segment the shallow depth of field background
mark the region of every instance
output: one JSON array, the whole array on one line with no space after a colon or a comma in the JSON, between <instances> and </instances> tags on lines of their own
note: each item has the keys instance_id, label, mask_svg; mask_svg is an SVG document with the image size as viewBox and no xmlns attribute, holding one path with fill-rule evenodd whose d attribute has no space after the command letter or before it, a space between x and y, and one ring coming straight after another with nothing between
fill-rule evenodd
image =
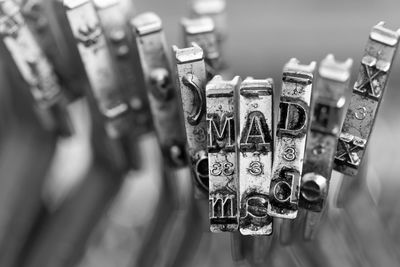
<instances>
[{"instance_id":1,"label":"shallow depth of field background","mask_svg":"<svg viewBox=\"0 0 400 267\"><path fill-rule=\"evenodd\" d=\"M228 0L228 35L226 59L233 74L244 77L251 76L258 78L272 77L279 88L283 65L292 57L296 57L302 62L307 63L313 60L320 61L329 53L333 53L337 59L343 60L349 57L354 59L352 83L354 83L364 49L371 27L383 19L391 29L400 28L400 2L396 0L350 0L323 1L319 0ZM387 256L376 245L383 243L392 248L397 259L400 254L400 215L399 210L400 200L399 196L400 182L398 172L400 168L400 108L399 104L400 98L400 56L395 61L389 83L374 131L369 150L370 162L368 183L370 192L365 193L373 198L372 203L364 203L362 198L357 200L362 204L357 204L350 210L331 218L330 224L338 225L339 232L323 232L323 245L319 245L321 249L312 250L307 257L324 259L326 266L373 266L394 263L383 259ZM178 0L143 0L136 2L137 12L154 11L162 17L169 45L181 43L180 17L188 15L188 1ZM201 248L192 266L234 266L230 254L230 241L228 235L212 235L210 245ZM102 245L94 245L97 249L87 255L81 266L125 266L126 259L132 256L132 250L125 251L122 247L105 248L104 241ZM270 256L279 258L271 265L280 266L289 266L282 258L291 258L290 264L303 267L301 257L295 255L297 251L287 248ZM355 221L354 225L350 224L341 229L343 216L349 216ZM361 216L371 210L382 217L371 222L368 216ZM375 242L376 235L370 235L377 229L385 233L379 242ZM126 244L136 247L134 239L141 234L133 235ZM140 209L142 204L135 203L130 207ZM346 231L353 233L357 238L350 237ZM352 210L360 210L360 214L352 214ZM333 248L342 247L343 254ZM314 266L320 266L317 261L312 261ZM127 238L124 233L122 239ZM340 236L333 239L333 235Z\"/></svg>"},{"instance_id":2,"label":"shallow depth of field background","mask_svg":"<svg viewBox=\"0 0 400 267\"><path fill-rule=\"evenodd\" d=\"M400 28L400 0L330 0L227 0L228 37L224 53L231 72L236 75L260 78L273 77L277 88L281 86L282 67L291 57L297 57L301 62L320 61L330 52L338 59L344 60L349 57L354 59L352 85L355 80L368 36L372 26L383 20L387 22L386 26L393 29ZM329 215L323 225L316 241L310 244L297 243L293 246L283 247L278 244L265 256L270 258L267 266L325 266L329 267L344 266L383 267L400 266L400 181L399 177L400 163L400 55L395 61L369 147L369 164L361 186L351 187L344 210L331 206ZM97 225L91 227L92 233L88 244L75 265L81 267L132 267L140 252L140 247L148 230L149 222L155 218L154 210L161 189L161 158L154 136L146 136L142 141L144 169L128 174L122 188ZM57 149L56 163L47 175L43 198L51 211L57 210L63 200L68 199L68 194L79 186L90 165L89 121L86 107L76 103L72 108L78 120L78 135L72 140L62 141ZM134 0L137 13L153 11L162 18L169 46L176 45L182 48L180 18L189 15L189 0ZM228 234L212 234L204 232L204 237L188 267L213 267L248 266L243 263L234 263L231 257L230 238ZM0 207L0 242L8 233L2 225L8 212ZM8 206L7 200L13 201L13 196L6 195L7 189L0 187L0 205ZM17 166L13 159L8 162L0 161L0 168L23 170L25 166ZM72 222L66 217L60 225L53 226L53 233L63 233L63 228ZM38 152L23 155L40 158L48 152L43 148ZM172 244L166 244L164 249L158 253L158 257L167 252ZM15 190L29 192L34 185L25 184L26 188ZM14 151L26 149L20 145L10 149ZM54 256L68 263L63 254ZM15 184L2 177L11 188ZM198 220L208 220L204 213ZM333 181L338 181L338 174L334 174ZM5 67L0 63L0 72ZM38 170L32 167L31 174ZM18 145L20 140L13 140ZM58 243L57 237L51 236ZM42 189L35 187L32 191ZM67 206L73 211L74 207Z\"/></svg>"},{"instance_id":3,"label":"shallow depth of field background","mask_svg":"<svg viewBox=\"0 0 400 267\"><path fill-rule=\"evenodd\" d=\"M284 64L292 57L296 57L302 62L307 63L313 60L320 61L329 53L333 53L337 59L345 59L349 57L354 58L352 85L356 77L364 49L371 27L381 21L385 21L387 27L394 29L400 28L400 2L393 0L374 1L370 0L354 0L350 1L342 0L333 1L307 0L287 0L283 1L271 0L227 0L228 24L228 35L226 59L234 75L251 76L258 78L270 77L274 78L276 86L280 86L281 73ZM371 154L372 160L381 172L393 170L393 166L400 166L400 156L397 156L400 146L396 141L400 135L398 119L399 110L397 104L400 99L400 91L397 87L400 83L400 56L395 61L389 83L374 134L372 145L378 152ZM161 1L157 0L137 1L136 7L138 12L153 11L160 15L163 20L168 42L172 44L181 44L179 22L181 17L188 14L188 1L180 0ZM393 183L400 183L400 179L393 177Z\"/></svg>"}]
</instances>

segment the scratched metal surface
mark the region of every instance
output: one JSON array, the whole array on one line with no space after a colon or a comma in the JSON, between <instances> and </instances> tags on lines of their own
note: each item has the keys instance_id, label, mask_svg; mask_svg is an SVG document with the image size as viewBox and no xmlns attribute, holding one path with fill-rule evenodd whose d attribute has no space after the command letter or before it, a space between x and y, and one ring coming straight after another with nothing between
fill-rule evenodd
<instances>
[{"instance_id":1,"label":"scratched metal surface","mask_svg":"<svg viewBox=\"0 0 400 267\"><path fill-rule=\"evenodd\" d=\"M305 0L268 1L262 0L228 0L228 39L224 53L232 73L245 77L250 75L256 78L273 77L279 89L283 66L290 58L296 55L302 62L319 61L329 53L334 53L337 59L354 58L353 75L357 71L370 28L380 20L385 20L392 29L400 26L400 2L396 0L339 0L335 1ZM399 148L400 126L398 122L400 91L396 90L400 82L399 56L395 62L369 147L369 165L362 180L357 186L343 209L331 207L316 240L311 243L296 242L291 246L283 247L276 243L266 255L267 259L263 265L254 263L253 266L336 266L399 266L400 258L400 209L398 169L400 165ZM147 151L145 159L146 165L143 172L130 174L122 190L93 233L87 250L77 267L132 266L131 262L138 257L140 244L147 230L146 226L152 219L155 203L160 190L160 158L154 145L155 137L144 140ZM188 14L187 0L136 0L137 12L154 11L163 19L168 43L181 46L179 19ZM247 266L243 262L235 263L231 259L229 235L205 235L189 266L203 267L214 266ZM339 178L335 173L332 178L333 189ZM198 220L208 220L206 214Z\"/></svg>"},{"instance_id":2,"label":"scratched metal surface","mask_svg":"<svg viewBox=\"0 0 400 267\"><path fill-rule=\"evenodd\" d=\"M305 62L322 59L328 53L334 53L338 59L353 58L354 62L352 82L357 71L370 28L380 20L386 20L389 27L395 28L400 26L400 18L397 12L400 8L400 3L395 0L372 1L358 0L348 1L344 0L334 1L302 0L275 1L253 0L249 1L228 1L228 37L226 58L233 73L244 77L248 75L256 77L272 76L277 82L276 86L280 87L281 68L290 57L295 56ZM380 249L371 254L376 245L368 247L373 243L389 243L390 250L394 250L396 255L400 255L400 237L399 233L400 213L395 207L400 204L396 191L400 188L400 181L397 177L397 166L400 166L399 143L394 141L400 139L400 124L396 122L399 109L397 103L400 98L400 93L395 87L400 84L400 70L398 58L395 63L369 148L370 164L368 174L365 180L369 188L364 187L345 211L334 210L322 227L320 236L314 244L294 245L287 248L272 249L273 266L326 266L358 266L367 261L367 266L373 266L377 263L386 263L389 267L393 262L393 253L389 256ZM148 0L135 3L138 11L152 10L162 17L168 41L172 44L180 42L179 18L188 11L184 1L171 0L167 1ZM211 244L196 255L194 266L234 266L230 254L230 243L229 236L223 235L212 236ZM372 241L374 231L383 232L379 242ZM335 174L332 182L338 181ZM317 250L315 244L320 245Z\"/></svg>"},{"instance_id":3,"label":"scratched metal surface","mask_svg":"<svg viewBox=\"0 0 400 267\"><path fill-rule=\"evenodd\" d=\"M299 1L295 0L279 1L251 0L251 1L228 0L228 39L226 45L225 58L234 75L261 77L268 75L274 79L280 88L281 72L282 68L289 58L295 56L305 63L314 60L320 61L329 53L334 53L337 59L345 59L351 56L354 60L353 73L351 84L354 83L364 49L371 27L381 20L387 21L387 27L395 28L400 26L400 17L397 12L400 8L400 3L396 0L389 0L375 1L370 0L334 1L305 0ZM400 56L395 61L379 114L370 146L372 160L376 169L388 182L382 185L390 191L392 183L400 185L400 181L394 174L393 166L400 166L400 157L396 156L400 148L400 144L392 142L400 137L400 124L396 123L399 110L397 103L400 98L400 90L396 90L396 86L400 84ZM168 43L181 43L179 23L181 17L188 15L188 0L171 0L167 1L151 0L136 0L135 5L138 12L151 10L159 14L163 20ZM377 142L383 140L387 142Z\"/></svg>"}]
</instances>

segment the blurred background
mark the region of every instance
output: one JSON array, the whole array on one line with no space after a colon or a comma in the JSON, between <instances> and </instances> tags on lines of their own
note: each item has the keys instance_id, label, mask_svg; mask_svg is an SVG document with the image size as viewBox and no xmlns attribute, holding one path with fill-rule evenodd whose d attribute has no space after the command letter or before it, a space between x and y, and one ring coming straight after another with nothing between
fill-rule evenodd
<instances>
[{"instance_id":1,"label":"blurred background","mask_svg":"<svg viewBox=\"0 0 400 267\"><path fill-rule=\"evenodd\" d=\"M0 148L0 267L40 267L77 266L82 267L179 266L214 267L239 266L400 266L400 207L398 171L400 167L400 125L398 118L400 95L400 65L398 56L395 61L369 147L368 158L359 177L351 178L333 174L330 195L338 197L330 199L329 207L314 241L306 242L296 235L286 246L279 242L279 220L271 238L261 240L208 232L207 203L194 203L196 213L187 212L192 206L181 205L188 196L183 196L179 203L168 204L174 192L164 180L168 176L163 168L161 155L153 132L144 135L137 141L141 167L124 173L114 166L97 161L96 151L102 150L107 158L107 149L103 147L93 148L93 136L97 132L85 100L78 100L69 105L75 130L73 137L60 140L40 126L29 101L28 93L15 88L23 87L5 57L1 57L0 68L1 93ZM244 77L249 76L260 78L272 77L279 88L284 64L293 56L303 63L322 60L329 52L343 60L349 57L354 59L352 85L372 26L383 20L390 29L400 28L400 2L395 0L354 0L350 1L292 0L281 1L253 0L227 0L227 38L224 56L231 73ZM190 14L190 2L182 0L134 0L135 13L153 11L161 17L169 46L176 45L182 48L182 32L179 21ZM192 186L184 179L176 183L184 189Z\"/></svg>"},{"instance_id":2,"label":"blurred background","mask_svg":"<svg viewBox=\"0 0 400 267\"><path fill-rule=\"evenodd\" d=\"M228 41L226 43L226 60L232 73L243 77L252 76L257 78L272 77L279 87L283 66L290 58L295 57L305 64L314 61L320 62L327 54L332 53L339 60L344 60L349 57L354 59L352 83L354 84L368 35L372 27L380 21L385 21L388 28L395 29L400 28L400 18L397 13L400 3L394 0L372 1L355 0L351 1L340 0L336 1L300 0L273 1L253 0L249 1L227 0ZM394 166L400 166L400 157L395 156L399 146L395 143L387 142L379 142L385 140L396 140L400 133L396 128L400 126L396 123L398 111L396 102L400 99L400 90L395 89L400 82L400 67L398 58L394 63L388 89L385 94L384 103L381 107L370 149L378 152L370 154L371 160L380 172L392 171ZM165 2L155 0L135 1L137 12L153 11L161 16L169 44L181 44L180 18L187 16L191 1L181 1L173 0ZM394 176L393 183L400 183Z\"/></svg>"}]
</instances>

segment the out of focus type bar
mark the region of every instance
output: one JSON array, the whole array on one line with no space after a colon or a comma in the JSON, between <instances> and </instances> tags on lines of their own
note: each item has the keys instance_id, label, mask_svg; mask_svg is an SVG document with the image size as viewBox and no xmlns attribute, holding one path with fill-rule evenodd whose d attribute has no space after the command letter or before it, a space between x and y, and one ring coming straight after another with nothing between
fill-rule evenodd
<instances>
[{"instance_id":1,"label":"out of focus type bar","mask_svg":"<svg viewBox=\"0 0 400 267\"><path fill-rule=\"evenodd\" d=\"M179 120L180 116L178 93L174 86L174 79L168 59L165 36L162 27L161 19L155 13L145 13L139 15L132 20L131 24L136 36L136 42L140 57L148 95L150 102L154 125L165 158L175 167L181 167L186 164L185 153L185 140L184 129Z\"/></svg>"},{"instance_id":2,"label":"out of focus type bar","mask_svg":"<svg viewBox=\"0 0 400 267\"><path fill-rule=\"evenodd\" d=\"M0 15L0 33L4 43L20 73L22 77L27 84L36 103L37 107L36 111L41 119L44 127L57 133L63 136L67 136L73 133L72 126L66 105L68 104L62 88L51 64L45 54L27 25L21 13L20 7L13 0L7 0L0 3L1 14Z\"/></svg>"}]
</instances>

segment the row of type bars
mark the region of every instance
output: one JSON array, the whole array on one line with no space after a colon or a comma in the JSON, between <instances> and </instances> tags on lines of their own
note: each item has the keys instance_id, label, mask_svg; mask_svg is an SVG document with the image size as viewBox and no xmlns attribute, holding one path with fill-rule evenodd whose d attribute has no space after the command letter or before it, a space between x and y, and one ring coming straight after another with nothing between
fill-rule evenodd
<instances>
[{"instance_id":1,"label":"row of type bars","mask_svg":"<svg viewBox=\"0 0 400 267\"><path fill-rule=\"evenodd\" d=\"M248 78L242 82L238 77L229 82L216 75L224 70L221 56L224 34L217 30L215 19L205 17L182 20L187 49L173 48L175 63L171 68L161 21L154 13L139 14L127 23L126 17L119 15L125 7L120 1L63 1L65 14L90 84L90 97L97 109L107 135L118 144L122 159L126 158L126 136L139 135L147 122L152 121L166 161L172 166L178 168L186 165L188 159L200 191L209 192L211 230L215 232L240 230L244 235L267 235L272 233L272 217L295 219L299 207L318 217L323 208L327 195L330 176L333 168L345 174L356 175L364 155L398 43L399 33L386 29L382 22L372 29L358 77L346 112L346 93L349 83L352 61L338 62L330 55L321 64L315 76L316 64L304 65L293 59L284 68L282 90L279 107L274 109L273 97L274 87L272 79L259 80ZM38 105L38 112L46 125L63 135L71 134L63 89L52 66L35 35L43 29L30 27L26 22L17 1L2 1L1 32L4 42L25 81L29 84L32 94ZM133 60L139 60L147 92L138 89L137 64L133 64ZM277 126L273 115L278 113Z\"/></svg>"}]
</instances>

